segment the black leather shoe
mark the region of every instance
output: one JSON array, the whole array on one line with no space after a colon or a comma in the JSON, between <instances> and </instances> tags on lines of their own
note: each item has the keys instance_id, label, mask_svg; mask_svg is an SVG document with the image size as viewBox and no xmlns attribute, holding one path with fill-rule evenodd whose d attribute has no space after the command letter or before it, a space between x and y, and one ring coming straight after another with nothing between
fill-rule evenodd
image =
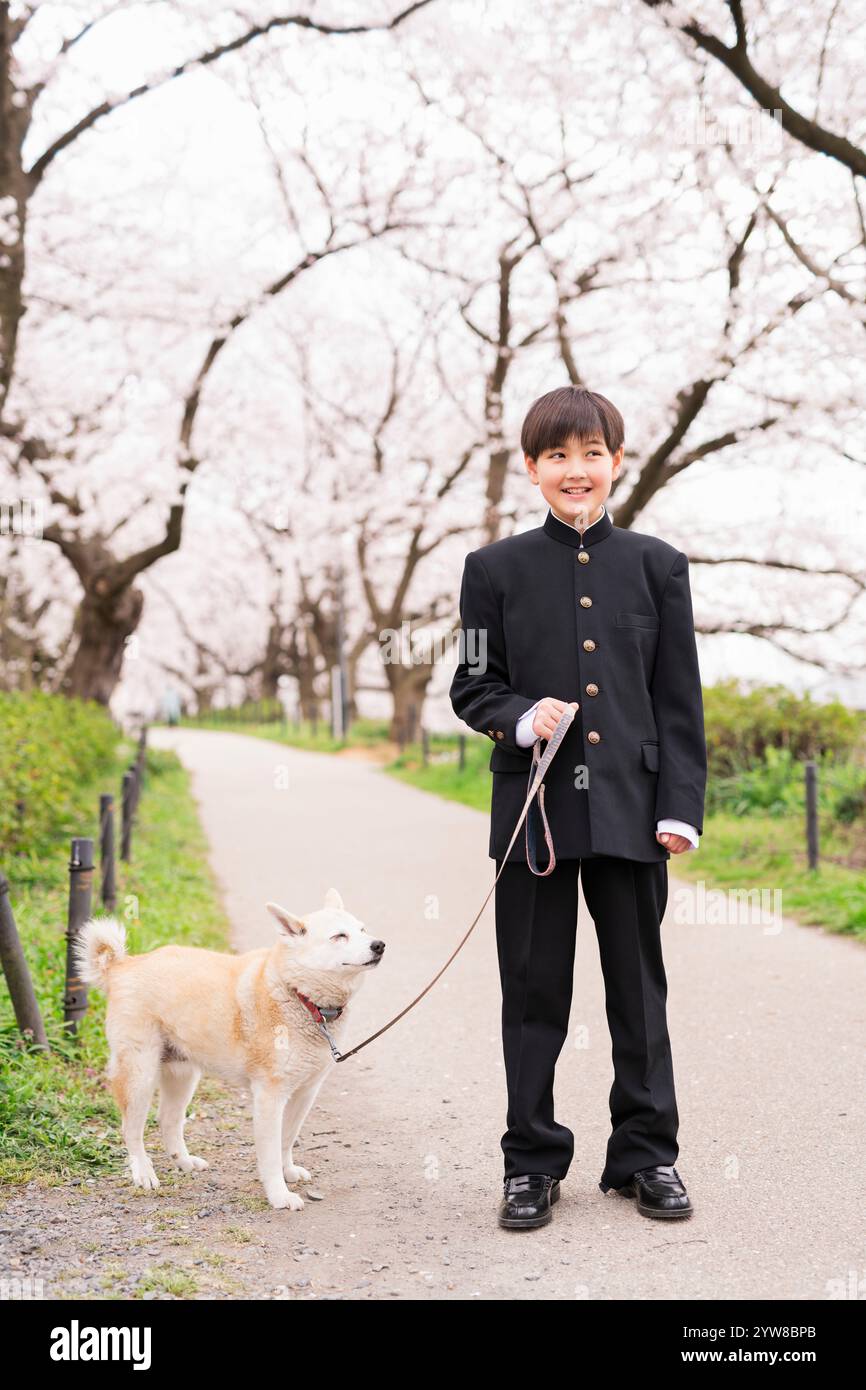
<instances>
[{"instance_id":1,"label":"black leather shoe","mask_svg":"<svg viewBox=\"0 0 866 1390\"><path fill-rule=\"evenodd\" d=\"M507 1228L533 1228L548 1224L552 1219L552 1204L560 1198L560 1180L543 1174L525 1174L505 1179L503 1196L498 1213L498 1225Z\"/></svg>"},{"instance_id":2,"label":"black leather shoe","mask_svg":"<svg viewBox=\"0 0 866 1390\"><path fill-rule=\"evenodd\" d=\"M628 1197L636 1197L638 1211L647 1217L668 1219L692 1216L693 1210L686 1189L673 1165L657 1165L636 1172L627 1184L616 1189L619 1194ZM600 1182L599 1187L604 1192L610 1191L610 1187Z\"/></svg>"}]
</instances>

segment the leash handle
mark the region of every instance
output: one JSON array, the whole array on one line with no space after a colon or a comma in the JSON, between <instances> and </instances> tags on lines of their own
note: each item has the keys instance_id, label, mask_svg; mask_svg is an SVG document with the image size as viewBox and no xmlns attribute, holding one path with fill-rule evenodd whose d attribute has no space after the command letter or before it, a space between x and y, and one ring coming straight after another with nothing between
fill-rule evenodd
<instances>
[{"instance_id":1,"label":"leash handle","mask_svg":"<svg viewBox=\"0 0 866 1390\"><path fill-rule=\"evenodd\" d=\"M554 870L556 863L554 844L545 809L545 785L542 783L538 790L537 800L534 805L530 805L525 821L525 850L528 867L533 874L540 877L548 876ZM536 816L540 817L544 838L548 852L548 862L546 867L542 869L538 868L536 845ZM537 741L533 747L533 772L539 761L539 745Z\"/></svg>"},{"instance_id":2,"label":"leash handle","mask_svg":"<svg viewBox=\"0 0 866 1390\"><path fill-rule=\"evenodd\" d=\"M462 948L481 916L493 892L533 800L538 793L544 776L559 748L575 717L576 710L569 705L562 714L543 754L539 758L538 751L542 740L538 737L533 749L535 771L520 815L498 871L480 907L467 931L445 963L420 994L386 1024L346 1053L340 1053L329 1037L336 1062L345 1061L390 1028L419 1002L441 976ZM554 864L551 840L551 863L542 875L549 873Z\"/></svg>"}]
</instances>

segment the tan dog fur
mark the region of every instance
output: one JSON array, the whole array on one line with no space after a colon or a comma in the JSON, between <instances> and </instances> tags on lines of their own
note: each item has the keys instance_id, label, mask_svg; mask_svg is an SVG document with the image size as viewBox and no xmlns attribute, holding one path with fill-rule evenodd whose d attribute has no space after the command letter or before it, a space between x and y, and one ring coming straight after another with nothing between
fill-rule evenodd
<instances>
[{"instance_id":1,"label":"tan dog fur","mask_svg":"<svg viewBox=\"0 0 866 1390\"><path fill-rule=\"evenodd\" d=\"M294 991L295 987L319 1005L343 1005L343 1014L327 1024L339 1048L351 999L365 972L380 963L385 943L371 939L362 923L345 910L338 891L329 889L323 908L299 918L273 902L266 905L279 922L276 943L237 955L172 944L135 957L127 954L125 929L115 917L91 918L78 934L77 955L81 978L107 991L106 1034L110 1051L108 1078L118 1107L134 1185L153 1190L160 1185L142 1139L154 1088L159 1085L159 1123L165 1151L184 1172L206 1169L208 1162L189 1153L184 1138L185 1113L203 1071L250 1089L253 1103L253 1124L258 1170L268 1200L274 1208L302 1209L303 1199L286 1185L311 1178L307 1170L293 1162L292 1149L323 1080L335 1063L326 1038Z\"/></svg>"}]
</instances>

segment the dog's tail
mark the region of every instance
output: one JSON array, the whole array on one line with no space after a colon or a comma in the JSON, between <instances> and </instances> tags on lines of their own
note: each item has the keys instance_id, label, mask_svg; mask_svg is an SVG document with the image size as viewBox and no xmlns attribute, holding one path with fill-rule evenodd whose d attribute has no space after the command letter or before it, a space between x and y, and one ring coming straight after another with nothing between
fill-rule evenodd
<instances>
[{"instance_id":1,"label":"dog's tail","mask_svg":"<svg viewBox=\"0 0 866 1390\"><path fill-rule=\"evenodd\" d=\"M105 989L113 966L119 961L127 957L126 936L125 926L112 915L100 918L89 918L78 934L74 950L76 964L81 980Z\"/></svg>"}]
</instances>

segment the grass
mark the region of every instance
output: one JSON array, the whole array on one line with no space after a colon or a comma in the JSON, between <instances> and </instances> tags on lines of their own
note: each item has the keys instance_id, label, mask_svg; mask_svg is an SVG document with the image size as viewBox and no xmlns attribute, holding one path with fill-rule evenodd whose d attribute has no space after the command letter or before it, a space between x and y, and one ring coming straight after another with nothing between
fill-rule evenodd
<instances>
[{"instance_id":1,"label":"grass","mask_svg":"<svg viewBox=\"0 0 866 1390\"><path fill-rule=\"evenodd\" d=\"M173 1266L163 1264L148 1268L138 1281L133 1297L141 1298L145 1292L167 1293L177 1297L191 1297L198 1292L199 1286L195 1278L188 1272Z\"/></svg>"},{"instance_id":2,"label":"grass","mask_svg":"<svg viewBox=\"0 0 866 1390\"><path fill-rule=\"evenodd\" d=\"M719 814L707 818L698 851L671 857L677 875L693 883L704 879L706 886L721 890L751 888L781 890L780 910L784 915L808 925L816 925L866 942L866 875L861 870L851 869L823 857L816 872L808 868L802 817L789 815L777 817L752 815L741 817ZM834 852L828 828L822 838L827 854Z\"/></svg>"},{"instance_id":3,"label":"grass","mask_svg":"<svg viewBox=\"0 0 866 1390\"><path fill-rule=\"evenodd\" d=\"M10 881L10 898L52 1050L49 1054L22 1044L6 989L0 990L0 1183L13 1184L34 1180L54 1185L70 1178L124 1171L117 1110L102 1077L107 1056L104 1034L104 995L92 988L77 1042L67 1036L61 1022L66 953L65 930L68 893L69 834L90 835L98 842L98 793L119 788L120 777L135 751L128 743L119 744L114 778L99 777L76 788L73 813L44 842L3 865ZM117 860L117 916L126 923L130 952L138 953L170 941L227 949L228 922L206 859L206 846L186 774L175 755L149 749L142 794L132 840L132 863ZM93 904L94 913L101 913L97 884Z\"/></svg>"},{"instance_id":4,"label":"grass","mask_svg":"<svg viewBox=\"0 0 866 1390\"><path fill-rule=\"evenodd\" d=\"M425 767L420 747L412 745L385 767L389 773L404 782L440 796L488 813L490 809L492 774L489 769L490 741L480 736L469 735L466 740L465 767L460 770L456 739L432 738L430 744L430 759Z\"/></svg>"}]
</instances>

